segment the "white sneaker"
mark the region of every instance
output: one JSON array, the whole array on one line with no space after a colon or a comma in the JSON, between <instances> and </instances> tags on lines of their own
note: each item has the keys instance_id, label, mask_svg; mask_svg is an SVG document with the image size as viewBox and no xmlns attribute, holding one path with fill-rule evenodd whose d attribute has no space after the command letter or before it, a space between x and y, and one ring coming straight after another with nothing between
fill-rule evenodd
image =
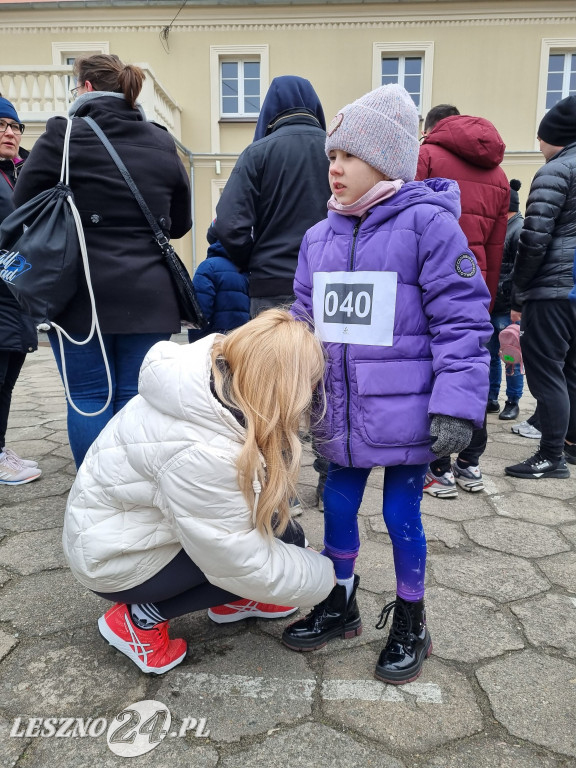
<instances>
[{"instance_id":1,"label":"white sneaker","mask_svg":"<svg viewBox=\"0 0 576 768\"><path fill-rule=\"evenodd\" d=\"M465 490L472 493L484 490L484 485L481 471L478 465L474 466L470 465L465 468L461 468L456 461L452 464L452 469L455 480L458 485Z\"/></svg>"},{"instance_id":2,"label":"white sneaker","mask_svg":"<svg viewBox=\"0 0 576 768\"><path fill-rule=\"evenodd\" d=\"M13 485L18 485L28 483L40 477L42 473L39 467L26 467L16 458L7 454L5 451L0 454L0 484Z\"/></svg>"},{"instance_id":3,"label":"white sneaker","mask_svg":"<svg viewBox=\"0 0 576 768\"><path fill-rule=\"evenodd\" d=\"M15 459L20 462L23 466L28 467L38 467L38 462L31 460L22 459L21 457L12 450L6 447L2 449L7 456Z\"/></svg>"},{"instance_id":4,"label":"white sneaker","mask_svg":"<svg viewBox=\"0 0 576 768\"><path fill-rule=\"evenodd\" d=\"M536 439L540 439L542 435L540 431L527 421L523 421L523 422L516 424L511 427L511 431L514 433L527 438Z\"/></svg>"},{"instance_id":5,"label":"white sneaker","mask_svg":"<svg viewBox=\"0 0 576 768\"><path fill-rule=\"evenodd\" d=\"M423 491L434 497L441 498L456 498L458 494L453 473L449 470L441 475L436 475L430 468L426 473Z\"/></svg>"}]
</instances>

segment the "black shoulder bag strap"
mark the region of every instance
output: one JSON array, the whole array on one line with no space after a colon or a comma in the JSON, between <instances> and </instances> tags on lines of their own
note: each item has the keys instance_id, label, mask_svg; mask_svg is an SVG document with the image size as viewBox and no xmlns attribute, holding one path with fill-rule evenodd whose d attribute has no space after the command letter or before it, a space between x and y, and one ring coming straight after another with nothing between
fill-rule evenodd
<instances>
[{"instance_id":1,"label":"black shoulder bag strap","mask_svg":"<svg viewBox=\"0 0 576 768\"><path fill-rule=\"evenodd\" d=\"M100 127L91 117L86 116L81 119L86 121L99 138L118 168L140 207L154 234L155 239L162 250L170 243L162 231L157 221L151 212L126 167L113 146L108 139Z\"/></svg>"},{"instance_id":2,"label":"black shoulder bag strap","mask_svg":"<svg viewBox=\"0 0 576 768\"><path fill-rule=\"evenodd\" d=\"M156 241L164 257L165 262L170 274L175 290L181 317L190 327L201 328L205 327L206 323L196 296L190 276L185 266L178 256L145 202L139 190L118 154L98 124L91 117L82 117L96 134L112 158L140 207L153 232Z\"/></svg>"}]
</instances>

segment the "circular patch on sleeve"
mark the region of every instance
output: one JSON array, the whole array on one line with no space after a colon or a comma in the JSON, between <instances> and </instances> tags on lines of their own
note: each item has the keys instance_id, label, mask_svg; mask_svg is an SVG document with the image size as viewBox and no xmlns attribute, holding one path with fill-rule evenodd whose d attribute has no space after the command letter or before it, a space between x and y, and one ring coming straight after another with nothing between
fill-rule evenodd
<instances>
[{"instance_id":1,"label":"circular patch on sleeve","mask_svg":"<svg viewBox=\"0 0 576 768\"><path fill-rule=\"evenodd\" d=\"M472 255L468 253L462 253L457 259L455 265L456 272L462 277L469 278L473 277L477 271L476 261Z\"/></svg>"},{"instance_id":2,"label":"circular patch on sleeve","mask_svg":"<svg viewBox=\"0 0 576 768\"><path fill-rule=\"evenodd\" d=\"M337 129L339 128L342 123L344 117L343 113L338 113L332 120L328 127L327 132L328 137L332 136Z\"/></svg>"}]
</instances>

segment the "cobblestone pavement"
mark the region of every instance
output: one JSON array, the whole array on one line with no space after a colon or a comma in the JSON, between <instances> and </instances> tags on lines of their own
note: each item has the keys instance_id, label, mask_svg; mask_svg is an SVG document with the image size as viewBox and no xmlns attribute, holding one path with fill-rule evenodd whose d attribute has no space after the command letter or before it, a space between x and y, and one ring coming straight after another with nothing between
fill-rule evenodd
<instances>
[{"instance_id":1,"label":"cobblestone pavement","mask_svg":"<svg viewBox=\"0 0 576 768\"><path fill-rule=\"evenodd\" d=\"M504 477L503 465L528 457L538 443L511 434L509 424L489 416L490 442L482 463L487 491L450 500L425 497L422 509L429 542L427 607L434 651L417 682L401 687L386 686L373 679L373 669L386 635L373 628L383 605L395 595L391 547L379 513L382 471L373 471L361 511L362 549L358 560L359 600L365 628L361 638L332 642L320 652L299 655L281 646L279 638L286 621L251 620L228 626L215 626L202 612L173 622L173 633L188 638L190 650L184 664L160 678L146 676L100 638L95 623L107 604L78 585L65 567L60 541L66 495L75 473L67 439L63 392L49 348L28 357L15 394L7 442L22 456L40 460L43 478L25 486L0 488L0 765L31 768L128 765L239 768L278 766L377 766L383 768L566 768L576 764L576 468L570 480L520 480ZM149 698L166 704L176 727L153 751L129 761L110 752L105 735L81 737L82 723L67 728L68 738L42 738L46 728L29 718L84 718L109 724L123 708ZM300 487L306 509L301 519L313 546L322 545L322 515L313 507L315 475L307 454ZM207 719L197 738L186 718ZM522 401L522 419L531 412L534 402L528 395Z\"/></svg>"}]
</instances>

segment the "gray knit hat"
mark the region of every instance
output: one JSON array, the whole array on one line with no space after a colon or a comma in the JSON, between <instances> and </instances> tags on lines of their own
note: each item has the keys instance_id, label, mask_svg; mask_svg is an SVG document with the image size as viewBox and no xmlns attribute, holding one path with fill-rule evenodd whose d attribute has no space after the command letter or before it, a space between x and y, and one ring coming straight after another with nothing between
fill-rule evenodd
<instances>
[{"instance_id":1,"label":"gray knit hat","mask_svg":"<svg viewBox=\"0 0 576 768\"><path fill-rule=\"evenodd\" d=\"M375 89L341 110L328 127L325 147L326 155L332 150L342 150L359 158L393 180L401 179L407 182L415 179L419 149L418 131L419 119L416 107L408 92L401 85L391 84Z\"/></svg>"}]
</instances>

